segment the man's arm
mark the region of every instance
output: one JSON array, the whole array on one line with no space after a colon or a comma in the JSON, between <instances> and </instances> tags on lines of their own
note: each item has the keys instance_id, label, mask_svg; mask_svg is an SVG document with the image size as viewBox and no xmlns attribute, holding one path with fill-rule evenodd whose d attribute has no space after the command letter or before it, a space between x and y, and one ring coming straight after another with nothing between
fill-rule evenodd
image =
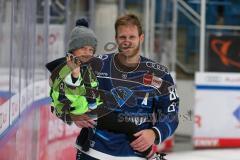
<instances>
[{"instance_id":1,"label":"man's arm","mask_svg":"<svg viewBox=\"0 0 240 160\"><path fill-rule=\"evenodd\" d=\"M177 127L179 122L178 118L179 102L179 98L176 91L176 87L170 74L166 74L164 78L164 80L173 85L171 85L167 87L168 93L163 95L157 95L154 99L154 103L155 115L156 121L153 128L154 131L157 136L155 143L156 144L162 143L163 141L172 135L175 131Z\"/></svg>"},{"instance_id":2,"label":"man's arm","mask_svg":"<svg viewBox=\"0 0 240 160\"><path fill-rule=\"evenodd\" d=\"M156 77L159 76L160 77L156 80L161 80L161 84L158 89L156 94L153 99L153 109L154 113L153 120L153 127L148 129L145 129L133 135L138 139L135 140L130 144L134 150L141 151L142 151L151 146L154 144L157 145L164 141L167 137L171 136L175 131L178 125L178 111L179 99L176 93L176 90L175 85L171 76L168 72L161 74L156 71Z\"/></svg>"}]
</instances>

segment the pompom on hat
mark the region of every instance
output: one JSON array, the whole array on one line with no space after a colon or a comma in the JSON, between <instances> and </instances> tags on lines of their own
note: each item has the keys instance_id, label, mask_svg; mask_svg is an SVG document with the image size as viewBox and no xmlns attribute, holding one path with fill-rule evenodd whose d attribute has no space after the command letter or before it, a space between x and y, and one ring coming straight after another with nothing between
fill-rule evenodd
<instances>
[{"instance_id":1,"label":"pompom on hat","mask_svg":"<svg viewBox=\"0 0 240 160\"><path fill-rule=\"evenodd\" d=\"M95 33L89 28L88 27L88 22L85 18L81 18L76 21L76 24L74 28L71 32L70 38L68 42L68 49L67 49L70 53L75 50L83 47L87 45L92 46L96 51L97 43L97 39Z\"/></svg>"}]
</instances>

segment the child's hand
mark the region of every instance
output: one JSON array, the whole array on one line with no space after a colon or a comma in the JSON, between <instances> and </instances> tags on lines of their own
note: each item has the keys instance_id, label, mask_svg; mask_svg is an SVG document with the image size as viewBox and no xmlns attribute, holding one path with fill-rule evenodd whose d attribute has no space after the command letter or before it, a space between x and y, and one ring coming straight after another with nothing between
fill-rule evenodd
<instances>
[{"instance_id":1,"label":"child's hand","mask_svg":"<svg viewBox=\"0 0 240 160\"><path fill-rule=\"evenodd\" d=\"M80 68L81 62L79 58L71 54L67 54L66 60L67 58L67 64L72 70L72 75L74 78L78 78L80 74Z\"/></svg>"},{"instance_id":2,"label":"child's hand","mask_svg":"<svg viewBox=\"0 0 240 160\"><path fill-rule=\"evenodd\" d=\"M80 61L79 57L72 55L74 54L68 53L66 57L67 62L68 66L72 69L74 69L80 66L81 65L81 61Z\"/></svg>"}]
</instances>

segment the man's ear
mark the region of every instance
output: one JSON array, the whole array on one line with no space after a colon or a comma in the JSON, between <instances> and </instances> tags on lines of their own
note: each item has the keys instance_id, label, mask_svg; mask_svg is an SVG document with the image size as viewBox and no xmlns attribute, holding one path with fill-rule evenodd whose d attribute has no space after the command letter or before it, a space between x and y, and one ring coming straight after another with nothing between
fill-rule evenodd
<instances>
[{"instance_id":1,"label":"man's ear","mask_svg":"<svg viewBox=\"0 0 240 160\"><path fill-rule=\"evenodd\" d=\"M117 37L118 37L116 33L115 35L115 42L117 42Z\"/></svg>"},{"instance_id":2,"label":"man's ear","mask_svg":"<svg viewBox=\"0 0 240 160\"><path fill-rule=\"evenodd\" d=\"M144 34L141 34L140 37L140 42L143 43L144 39Z\"/></svg>"}]
</instances>

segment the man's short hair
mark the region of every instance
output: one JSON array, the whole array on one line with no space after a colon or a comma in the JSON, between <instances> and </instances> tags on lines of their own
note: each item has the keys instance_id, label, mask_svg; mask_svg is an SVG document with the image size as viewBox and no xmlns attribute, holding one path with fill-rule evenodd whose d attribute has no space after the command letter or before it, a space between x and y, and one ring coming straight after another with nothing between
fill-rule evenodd
<instances>
[{"instance_id":1,"label":"man's short hair","mask_svg":"<svg viewBox=\"0 0 240 160\"><path fill-rule=\"evenodd\" d=\"M142 26L139 19L136 15L132 14L127 14L125 15L124 15L118 18L115 23L115 35L116 37L118 33L117 32L118 27L120 26L124 26L133 25L137 26L138 32L140 36L143 32L142 29Z\"/></svg>"}]
</instances>

